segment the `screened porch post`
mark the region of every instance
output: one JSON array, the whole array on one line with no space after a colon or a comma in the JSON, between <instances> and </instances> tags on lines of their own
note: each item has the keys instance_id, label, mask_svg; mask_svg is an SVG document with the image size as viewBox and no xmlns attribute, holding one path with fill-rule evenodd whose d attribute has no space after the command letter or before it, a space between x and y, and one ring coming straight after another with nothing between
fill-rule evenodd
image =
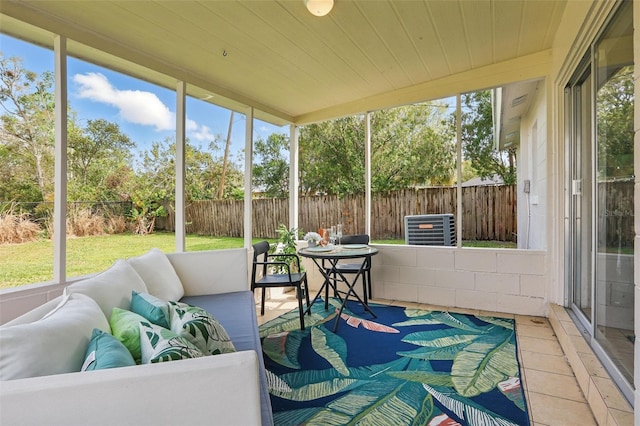
<instances>
[{"instance_id":1,"label":"screened porch post","mask_svg":"<svg viewBox=\"0 0 640 426\"><path fill-rule=\"evenodd\" d=\"M456 207L457 213L455 218L456 234L456 244L458 248L462 247L462 189L462 136L461 113L461 97L460 93L457 93L456 98L456 143L457 151L456 164L457 162L456 178L457 182L456 187L457 200Z\"/></svg>"},{"instance_id":2,"label":"screened porch post","mask_svg":"<svg viewBox=\"0 0 640 426\"><path fill-rule=\"evenodd\" d=\"M298 127L294 125L290 125L290 159L289 182L289 229L298 229L299 203L299 199L298 195L299 191L299 142L298 138L299 136Z\"/></svg>"},{"instance_id":3,"label":"screened porch post","mask_svg":"<svg viewBox=\"0 0 640 426\"><path fill-rule=\"evenodd\" d=\"M245 162L244 185L245 189L244 194L244 248L252 248L252 183L253 149L253 125L254 109L251 107L246 110L245 145Z\"/></svg>"},{"instance_id":4,"label":"screened porch post","mask_svg":"<svg viewBox=\"0 0 640 426\"><path fill-rule=\"evenodd\" d=\"M176 252L185 252L185 235L186 231L185 210L185 152L186 146L185 121L186 84L183 80L177 83L176 94L176 153L175 170L176 176L175 199L175 248Z\"/></svg>"},{"instance_id":5,"label":"screened porch post","mask_svg":"<svg viewBox=\"0 0 640 426\"><path fill-rule=\"evenodd\" d=\"M66 225L67 203L67 113L68 98L67 87L67 42L66 37L56 36L54 40L55 82L55 111L54 116L55 138L54 192L54 241L53 278L54 282L61 283L66 281Z\"/></svg>"},{"instance_id":6,"label":"screened porch post","mask_svg":"<svg viewBox=\"0 0 640 426\"><path fill-rule=\"evenodd\" d=\"M365 117L365 234L371 235L371 210L372 206L371 195L371 129L370 112L366 112Z\"/></svg>"}]
</instances>

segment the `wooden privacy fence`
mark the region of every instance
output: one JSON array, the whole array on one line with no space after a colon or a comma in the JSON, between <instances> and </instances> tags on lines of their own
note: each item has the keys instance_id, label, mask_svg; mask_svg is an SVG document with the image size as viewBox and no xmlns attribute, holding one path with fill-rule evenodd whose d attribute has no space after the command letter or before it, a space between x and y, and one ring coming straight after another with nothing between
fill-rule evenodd
<instances>
[{"instance_id":1,"label":"wooden privacy fence","mask_svg":"<svg viewBox=\"0 0 640 426\"><path fill-rule=\"evenodd\" d=\"M613 181L599 182L598 185L598 244L599 250L609 249L630 248L634 248L634 182L632 179L627 181Z\"/></svg>"},{"instance_id":2,"label":"wooden privacy fence","mask_svg":"<svg viewBox=\"0 0 640 426\"><path fill-rule=\"evenodd\" d=\"M462 224L464 240L484 240L517 241L517 190L515 185L468 187L462 188ZM457 217L456 187L439 187L437 188L411 189L372 194L372 214L371 239L404 239L404 215L453 213ZM364 208L365 199L364 194L341 197L333 196L299 197L299 228L305 231L315 231L322 226L327 227L333 224L343 223L346 234L364 233L365 225ZM243 221L244 209L242 200L190 201L186 206L187 233L193 233L202 235L239 237L243 235ZM256 238L278 238L276 230L280 224L289 224L289 199L253 199L252 232ZM165 202L169 215L156 221L157 229L175 230L175 212L169 202Z\"/></svg>"}]
</instances>

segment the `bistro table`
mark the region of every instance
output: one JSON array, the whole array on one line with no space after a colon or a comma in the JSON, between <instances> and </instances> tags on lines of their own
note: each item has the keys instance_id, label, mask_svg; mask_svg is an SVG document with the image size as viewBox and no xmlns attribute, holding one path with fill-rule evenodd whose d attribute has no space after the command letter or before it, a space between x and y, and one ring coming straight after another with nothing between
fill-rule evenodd
<instances>
[{"instance_id":1,"label":"bistro table","mask_svg":"<svg viewBox=\"0 0 640 426\"><path fill-rule=\"evenodd\" d=\"M344 298L338 296L341 300L341 304L334 327L334 332L337 330L339 321L348 299L352 294L361 303L365 310L377 318L375 314L368 305L366 293L363 301L355 291L355 285L359 277L363 275L365 266L372 256L378 253L377 249L364 244L353 244L349 245L307 247L299 250L298 253L300 256L312 259L324 278L324 282L320 289L305 312L309 312L312 306L324 290L325 294L324 302L326 311L328 307L329 286L333 288L335 294L344 293ZM339 270L336 266L340 260L363 258L364 260L359 270L351 281ZM337 281L345 283L347 287L347 292L339 291L337 287Z\"/></svg>"}]
</instances>

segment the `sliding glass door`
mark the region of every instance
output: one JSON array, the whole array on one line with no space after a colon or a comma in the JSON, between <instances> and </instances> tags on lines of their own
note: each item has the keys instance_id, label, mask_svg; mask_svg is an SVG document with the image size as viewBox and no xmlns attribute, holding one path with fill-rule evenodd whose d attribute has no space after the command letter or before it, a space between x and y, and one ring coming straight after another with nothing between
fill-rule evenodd
<instances>
[{"instance_id":1,"label":"sliding glass door","mask_svg":"<svg viewBox=\"0 0 640 426\"><path fill-rule=\"evenodd\" d=\"M590 323L592 319L592 237L592 169L592 143L591 130L592 126L591 113L592 102L591 97L591 69L588 63L578 75L578 79L572 84L570 91L570 102L573 109L571 131L572 136L571 177L571 199L572 245L571 249L573 266L573 282L572 301L573 305L584 317L586 322Z\"/></svg>"},{"instance_id":2,"label":"sliding glass door","mask_svg":"<svg viewBox=\"0 0 640 426\"><path fill-rule=\"evenodd\" d=\"M632 2L626 0L619 8L601 34L594 42L566 89L567 121L570 164L568 168L570 237L568 243L569 290L572 309L583 327L592 346L625 394L630 397L633 388L634 312L634 160L634 104Z\"/></svg>"},{"instance_id":3,"label":"sliding glass door","mask_svg":"<svg viewBox=\"0 0 640 426\"><path fill-rule=\"evenodd\" d=\"M595 130L597 159L595 201L597 223L596 232L596 267L595 284L596 290L595 337L625 378L633 383L634 319L634 282L633 275L634 245L634 137L633 120L634 102L632 5L629 1L622 7L596 44L594 50L595 88Z\"/></svg>"}]
</instances>

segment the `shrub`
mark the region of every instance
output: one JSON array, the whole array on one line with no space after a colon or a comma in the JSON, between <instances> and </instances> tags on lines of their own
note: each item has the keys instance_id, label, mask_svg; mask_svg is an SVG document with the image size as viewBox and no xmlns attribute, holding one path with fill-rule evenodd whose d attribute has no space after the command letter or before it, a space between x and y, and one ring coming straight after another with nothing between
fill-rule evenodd
<instances>
[{"instance_id":1,"label":"shrub","mask_svg":"<svg viewBox=\"0 0 640 426\"><path fill-rule=\"evenodd\" d=\"M106 218L106 227L107 233L112 234L120 234L126 232L128 229L128 225L126 219L121 215L119 216L114 216Z\"/></svg>"},{"instance_id":2,"label":"shrub","mask_svg":"<svg viewBox=\"0 0 640 426\"><path fill-rule=\"evenodd\" d=\"M101 235L105 233L105 221L102 216L93 214L90 209L72 209L68 211L66 229L67 235L80 237L84 236Z\"/></svg>"},{"instance_id":3,"label":"shrub","mask_svg":"<svg viewBox=\"0 0 640 426\"><path fill-rule=\"evenodd\" d=\"M280 224L277 230L279 236L277 244L271 246L270 251L273 254L297 254L296 241L300 239L303 232L302 230L293 228L289 230L284 224ZM277 256L272 259L279 262L285 262L289 265L291 273L304 271L304 267L300 263L301 271L296 268L297 264L292 257ZM286 268L281 266L279 267L274 267L274 273L286 273Z\"/></svg>"},{"instance_id":4,"label":"shrub","mask_svg":"<svg viewBox=\"0 0 640 426\"><path fill-rule=\"evenodd\" d=\"M14 214L12 210L4 213L0 213L0 244L14 244L28 242L36 240L41 230L40 226L30 220L28 214Z\"/></svg>"},{"instance_id":5,"label":"shrub","mask_svg":"<svg viewBox=\"0 0 640 426\"><path fill-rule=\"evenodd\" d=\"M132 231L134 234L145 235L153 233L155 226L156 217L162 217L167 215L166 209L156 201L134 200L130 215L130 220L132 223Z\"/></svg>"}]
</instances>

